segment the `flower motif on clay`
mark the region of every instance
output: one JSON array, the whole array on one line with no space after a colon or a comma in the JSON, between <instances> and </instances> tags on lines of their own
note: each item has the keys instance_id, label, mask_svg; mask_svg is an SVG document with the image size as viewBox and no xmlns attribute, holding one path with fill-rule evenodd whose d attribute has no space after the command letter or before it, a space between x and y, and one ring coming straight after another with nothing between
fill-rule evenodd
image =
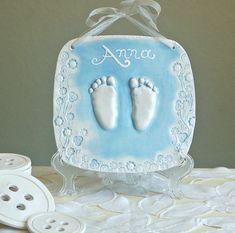
<instances>
[{"instance_id":1,"label":"flower motif on clay","mask_svg":"<svg viewBox=\"0 0 235 233\"><path fill-rule=\"evenodd\" d=\"M184 91L180 91L179 93L179 97L184 99L186 97L186 93Z\"/></svg>"},{"instance_id":2,"label":"flower motif on clay","mask_svg":"<svg viewBox=\"0 0 235 233\"><path fill-rule=\"evenodd\" d=\"M173 72L177 74L179 74L181 72L182 68L183 68L181 63L180 62L176 62L175 64L174 62L173 68Z\"/></svg>"},{"instance_id":3,"label":"flower motif on clay","mask_svg":"<svg viewBox=\"0 0 235 233\"><path fill-rule=\"evenodd\" d=\"M161 155L161 154L157 156L157 161L160 167L160 169L166 169L170 166L169 165L171 162L173 160L171 155Z\"/></svg>"},{"instance_id":4,"label":"flower motif on clay","mask_svg":"<svg viewBox=\"0 0 235 233\"><path fill-rule=\"evenodd\" d=\"M175 135L179 133L179 129L176 127L175 127L171 129L171 133L174 135Z\"/></svg>"},{"instance_id":5,"label":"flower motif on clay","mask_svg":"<svg viewBox=\"0 0 235 233\"><path fill-rule=\"evenodd\" d=\"M62 97L58 97L60 98L57 98L56 102L58 105L62 105L64 101Z\"/></svg>"},{"instance_id":6,"label":"flower motif on clay","mask_svg":"<svg viewBox=\"0 0 235 233\"><path fill-rule=\"evenodd\" d=\"M67 89L65 87L61 87L59 90L59 91L61 95L65 95L67 93Z\"/></svg>"},{"instance_id":7,"label":"flower motif on clay","mask_svg":"<svg viewBox=\"0 0 235 233\"><path fill-rule=\"evenodd\" d=\"M88 134L88 130L85 128L83 128L83 130L82 128L80 132L81 136L86 137Z\"/></svg>"},{"instance_id":8,"label":"flower motif on clay","mask_svg":"<svg viewBox=\"0 0 235 233\"><path fill-rule=\"evenodd\" d=\"M75 136L73 139L74 144L78 147L81 146L81 145L83 141L83 137L81 136Z\"/></svg>"},{"instance_id":9,"label":"flower motif on clay","mask_svg":"<svg viewBox=\"0 0 235 233\"><path fill-rule=\"evenodd\" d=\"M66 153L68 157L70 157L74 155L75 153L75 149L71 147L69 148L67 148Z\"/></svg>"},{"instance_id":10,"label":"flower motif on clay","mask_svg":"<svg viewBox=\"0 0 235 233\"><path fill-rule=\"evenodd\" d=\"M192 72L188 72L190 73L186 73L184 76L186 82L191 82L193 79Z\"/></svg>"},{"instance_id":11,"label":"flower motif on clay","mask_svg":"<svg viewBox=\"0 0 235 233\"><path fill-rule=\"evenodd\" d=\"M100 165L98 161L96 159L92 159L90 163L90 168L93 169L98 169Z\"/></svg>"},{"instance_id":12,"label":"flower motif on clay","mask_svg":"<svg viewBox=\"0 0 235 233\"><path fill-rule=\"evenodd\" d=\"M68 128L65 128L63 131L63 135L66 136L71 136L72 133L72 129Z\"/></svg>"},{"instance_id":13,"label":"flower motif on clay","mask_svg":"<svg viewBox=\"0 0 235 233\"><path fill-rule=\"evenodd\" d=\"M131 161L127 162L127 166L126 164L127 170L132 171L134 171L136 168L136 164L134 162Z\"/></svg>"},{"instance_id":14,"label":"flower motif on clay","mask_svg":"<svg viewBox=\"0 0 235 233\"><path fill-rule=\"evenodd\" d=\"M60 59L61 63L63 63L69 58L69 54L66 52L62 52L60 55Z\"/></svg>"},{"instance_id":15,"label":"flower motif on clay","mask_svg":"<svg viewBox=\"0 0 235 233\"><path fill-rule=\"evenodd\" d=\"M65 79L63 75L59 74L57 77L57 81L60 82L64 82Z\"/></svg>"},{"instance_id":16,"label":"flower motif on clay","mask_svg":"<svg viewBox=\"0 0 235 233\"><path fill-rule=\"evenodd\" d=\"M68 67L73 70L78 68L79 64L77 60L78 59L72 58L68 61Z\"/></svg>"},{"instance_id":17,"label":"flower motif on clay","mask_svg":"<svg viewBox=\"0 0 235 233\"><path fill-rule=\"evenodd\" d=\"M195 117L191 117L189 120L189 125L192 126L195 124Z\"/></svg>"},{"instance_id":18,"label":"flower motif on clay","mask_svg":"<svg viewBox=\"0 0 235 233\"><path fill-rule=\"evenodd\" d=\"M68 121L72 121L73 120L75 116L74 113L70 112L66 114L66 120Z\"/></svg>"},{"instance_id":19,"label":"flower motif on clay","mask_svg":"<svg viewBox=\"0 0 235 233\"><path fill-rule=\"evenodd\" d=\"M63 125L64 120L62 119L64 118L57 116L59 117L56 117L54 121L56 126L60 126Z\"/></svg>"},{"instance_id":20,"label":"flower motif on clay","mask_svg":"<svg viewBox=\"0 0 235 233\"><path fill-rule=\"evenodd\" d=\"M110 169L112 170L116 170L118 167L118 166L117 162L113 161L109 164Z\"/></svg>"},{"instance_id":21,"label":"flower motif on clay","mask_svg":"<svg viewBox=\"0 0 235 233\"><path fill-rule=\"evenodd\" d=\"M76 102L74 101L78 100L78 95L76 93L72 92L70 92L69 95L69 101L72 102Z\"/></svg>"}]
</instances>

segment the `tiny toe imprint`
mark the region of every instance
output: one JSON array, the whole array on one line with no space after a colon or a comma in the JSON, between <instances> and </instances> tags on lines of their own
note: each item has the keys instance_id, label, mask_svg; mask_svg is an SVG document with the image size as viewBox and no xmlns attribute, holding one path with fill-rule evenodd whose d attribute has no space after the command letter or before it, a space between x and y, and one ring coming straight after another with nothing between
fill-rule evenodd
<instances>
[{"instance_id":1,"label":"tiny toe imprint","mask_svg":"<svg viewBox=\"0 0 235 233\"><path fill-rule=\"evenodd\" d=\"M142 86L145 82L145 79L144 78L140 78L139 81L139 82Z\"/></svg>"},{"instance_id":2,"label":"tiny toe imprint","mask_svg":"<svg viewBox=\"0 0 235 233\"><path fill-rule=\"evenodd\" d=\"M101 77L101 80L103 84L106 84L106 77Z\"/></svg>"},{"instance_id":3,"label":"tiny toe imprint","mask_svg":"<svg viewBox=\"0 0 235 233\"><path fill-rule=\"evenodd\" d=\"M131 88L135 88L139 86L138 80L135 78L131 78L129 82L129 84Z\"/></svg>"},{"instance_id":4,"label":"tiny toe imprint","mask_svg":"<svg viewBox=\"0 0 235 233\"><path fill-rule=\"evenodd\" d=\"M95 81L92 85L92 88L95 89L99 86L98 85Z\"/></svg>"},{"instance_id":5,"label":"tiny toe imprint","mask_svg":"<svg viewBox=\"0 0 235 233\"><path fill-rule=\"evenodd\" d=\"M117 116L117 94L115 88L115 81L114 77L103 77L101 78L96 80L91 84L91 88L88 90L91 95L93 111L95 115L96 119L100 126L104 129L111 129L115 127L116 126Z\"/></svg>"},{"instance_id":6,"label":"tiny toe imprint","mask_svg":"<svg viewBox=\"0 0 235 233\"><path fill-rule=\"evenodd\" d=\"M100 85L102 84L101 79L97 79L96 82L99 86Z\"/></svg>"},{"instance_id":7,"label":"tiny toe imprint","mask_svg":"<svg viewBox=\"0 0 235 233\"><path fill-rule=\"evenodd\" d=\"M108 76L107 83L108 85L115 86L115 81L114 77L110 76L109 78Z\"/></svg>"}]
</instances>

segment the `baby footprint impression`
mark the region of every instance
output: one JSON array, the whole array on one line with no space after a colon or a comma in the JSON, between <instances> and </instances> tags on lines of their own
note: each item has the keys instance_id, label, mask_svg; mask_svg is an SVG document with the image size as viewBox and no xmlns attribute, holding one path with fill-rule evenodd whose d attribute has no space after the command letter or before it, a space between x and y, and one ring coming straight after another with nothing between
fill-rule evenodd
<instances>
[{"instance_id":1,"label":"baby footprint impression","mask_svg":"<svg viewBox=\"0 0 235 233\"><path fill-rule=\"evenodd\" d=\"M132 105L132 118L134 125L137 130L145 130L149 125L154 117L156 105L156 100L158 92L158 91L157 87L152 84L149 80L145 80L144 78L141 78L137 80L136 78L132 78L131 80L130 78L129 84L131 89Z\"/></svg>"},{"instance_id":2,"label":"baby footprint impression","mask_svg":"<svg viewBox=\"0 0 235 233\"><path fill-rule=\"evenodd\" d=\"M103 77L96 80L92 83L90 89L89 87L89 92L91 96L92 100L92 104L94 113L97 121L102 128L108 130L112 129L116 126L117 116L117 94L115 88L115 81L114 77L110 76L111 77Z\"/></svg>"}]
</instances>

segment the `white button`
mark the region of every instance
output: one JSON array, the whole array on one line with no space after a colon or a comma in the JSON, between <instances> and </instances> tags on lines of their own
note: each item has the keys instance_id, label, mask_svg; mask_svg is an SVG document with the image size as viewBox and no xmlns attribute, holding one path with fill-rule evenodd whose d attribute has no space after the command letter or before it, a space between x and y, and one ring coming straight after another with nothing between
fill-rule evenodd
<instances>
[{"instance_id":1,"label":"white button","mask_svg":"<svg viewBox=\"0 0 235 233\"><path fill-rule=\"evenodd\" d=\"M28 169L21 171L29 175L31 175L32 171L32 167L29 167Z\"/></svg>"},{"instance_id":2,"label":"white button","mask_svg":"<svg viewBox=\"0 0 235 233\"><path fill-rule=\"evenodd\" d=\"M44 232L53 233L81 233L85 231L85 226L76 218L70 216L55 212L50 212L52 213L44 213L36 214L30 217L27 222L28 228L31 233L46 233Z\"/></svg>"},{"instance_id":3,"label":"white button","mask_svg":"<svg viewBox=\"0 0 235 233\"><path fill-rule=\"evenodd\" d=\"M55 211L55 205L54 200L51 194L48 190L40 181L33 177L22 172L0 171L0 223L10 226L18 228L26 228L26 223L28 218L33 214L44 211Z\"/></svg>"},{"instance_id":4,"label":"white button","mask_svg":"<svg viewBox=\"0 0 235 233\"><path fill-rule=\"evenodd\" d=\"M0 153L0 170L11 170L20 171L24 171L31 168L31 161L28 157L21 155L17 154L5 153Z\"/></svg>"}]
</instances>

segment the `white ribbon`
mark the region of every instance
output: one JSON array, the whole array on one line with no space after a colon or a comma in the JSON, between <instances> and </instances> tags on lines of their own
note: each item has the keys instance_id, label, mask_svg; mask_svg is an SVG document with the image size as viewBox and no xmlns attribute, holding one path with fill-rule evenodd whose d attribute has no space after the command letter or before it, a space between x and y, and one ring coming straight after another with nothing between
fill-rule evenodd
<instances>
[{"instance_id":1,"label":"white ribbon","mask_svg":"<svg viewBox=\"0 0 235 233\"><path fill-rule=\"evenodd\" d=\"M99 35L109 27L116 21L122 18L125 18L132 23L137 26L140 30L146 34L156 38L160 40L168 46L173 48L173 42L160 34L156 24L157 17L158 17L161 11L161 7L158 3L153 0L123 0L120 4L121 8L104 7L95 9L90 13L86 21L87 25L93 29L90 30L77 40L73 43L72 47L76 47L80 40L88 36L92 36ZM142 20L138 20L132 17L136 15L140 16ZM94 19L98 17L97 21Z\"/></svg>"}]
</instances>

